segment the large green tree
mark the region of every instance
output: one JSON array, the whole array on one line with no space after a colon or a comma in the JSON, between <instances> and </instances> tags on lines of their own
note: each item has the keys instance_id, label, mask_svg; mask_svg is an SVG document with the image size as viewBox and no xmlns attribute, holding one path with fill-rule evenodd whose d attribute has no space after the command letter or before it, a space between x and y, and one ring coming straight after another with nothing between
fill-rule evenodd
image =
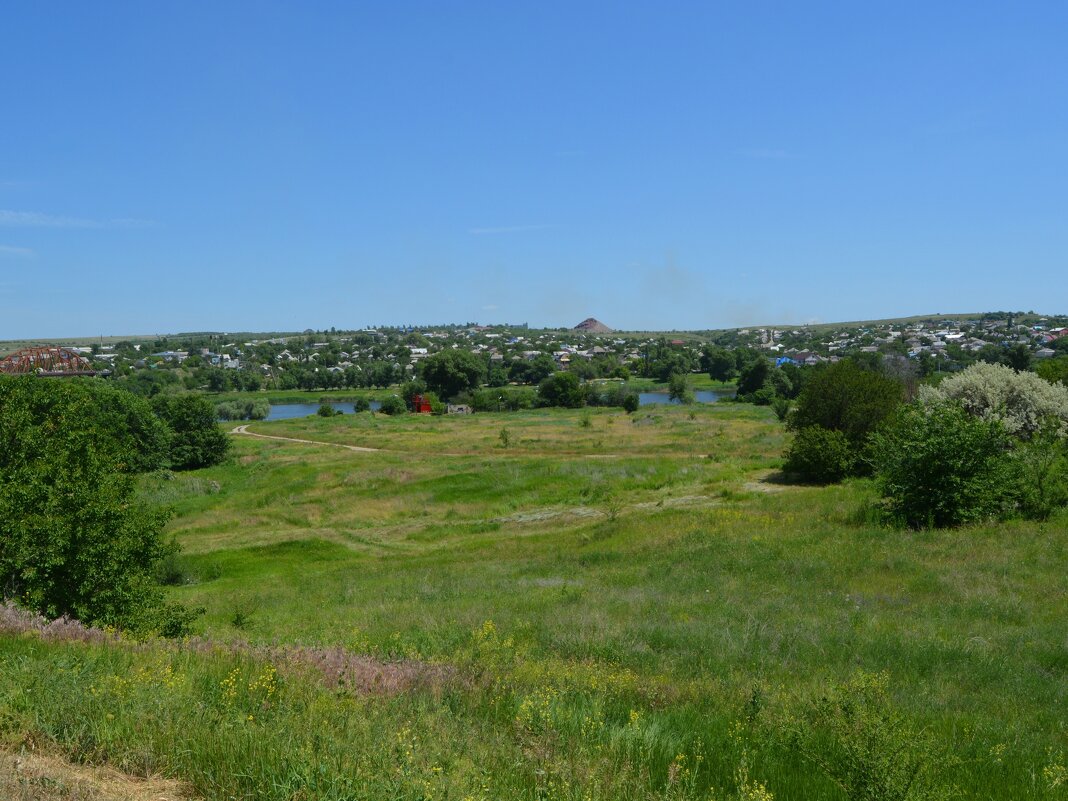
<instances>
[{"instance_id":1,"label":"large green tree","mask_svg":"<svg viewBox=\"0 0 1068 801\"><path fill-rule=\"evenodd\" d=\"M191 615L179 607L167 607L153 574L159 562L174 550L162 537L166 514L139 500L132 473L137 466L148 466L144 440L124 429L121 421L138 418L141 400L95 381L68 381L27 377L0 379L0 589L3 595L50 617L69 615L88 623L174 634L182 632Z\"/></svg>"},{"instance_id":2,"label":"large green tree","mask_svg":"<svg viewBox=\"0 0 1068 801\"><path fill-rule=\"evenodd\" d=\"M450 399L463 391L477 388L484 379L486 365L474 353L461 349L447 349L431 355L421 362L420 373L428 388L444 399Z\"/></svg>"},{"instance_id":3,"label":"large green tree","mask_svg":"<svg viewBox=\"0 0 1068 801\"><path fill-rule=\"evenodd\" d=\"M537 384L556 371L556 365L551 355L543 353L530 360L520 359L513 362L509 368L509 379L520 383Z\"/></svg>"},{"instance_id":4,"label":"large green tree","mask_svg":"<svg viewBox=\"0 0 1068 801\"><path fill-rule=\"evenodd\" d=\"M737 375L736 360L733 353L725 348L709 344L704 350L701 359L701 366L710 376L714 380L727 382Z\"/></svg>"}]
</instances>

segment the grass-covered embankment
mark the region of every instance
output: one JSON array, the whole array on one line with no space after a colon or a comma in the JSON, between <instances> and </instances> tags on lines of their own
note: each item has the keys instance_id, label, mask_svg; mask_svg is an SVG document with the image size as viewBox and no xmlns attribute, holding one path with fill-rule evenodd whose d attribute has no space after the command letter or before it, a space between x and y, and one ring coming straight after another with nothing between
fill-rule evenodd
<instances>
[{"instance_id":1,"label":"grass-covered embankment","mask_svg":"<svg viewBox=\"0 0 1068 801\"><path fill-rule=\"evenodd\" d=\"M330 688L315 671L296 670L277 653L45 642L35 635L1 638L0 707L9 744L31 735L81 759L106 760L135 772L153 769L188 780L208 798L694 798L725 797L761 782L779 799L844 799L815 764L844 741L886 755L901 747L930 756L932 781L967 798L1050 799L1061 797L1067 669L1064 520L905 533L871 522L872 490L864 480L828 488L788 486L775 480L785 435L766 408L725 406L647 408L630 417L614 410L550 410L447 418L352 415L250 425L251 432L384 449L376 453L237 436L231 464L145 483L145 493L177 509L171 529L185 547L174 597L206 608L204 632L214 640L336 647L382 664L430 665L437 679L387 693ZM886 677L868 724L847 735L813 716L813 699L829 694L866 709L859 690L835 691L859 673ZM99 704L91 691L141 674L145 684ZM257 682L270 665L279 672L266 707ZM818 752L798 736L798 719L818 728ZM184 675L173 691L152 676Z\"/></svg>"}]
</instances>

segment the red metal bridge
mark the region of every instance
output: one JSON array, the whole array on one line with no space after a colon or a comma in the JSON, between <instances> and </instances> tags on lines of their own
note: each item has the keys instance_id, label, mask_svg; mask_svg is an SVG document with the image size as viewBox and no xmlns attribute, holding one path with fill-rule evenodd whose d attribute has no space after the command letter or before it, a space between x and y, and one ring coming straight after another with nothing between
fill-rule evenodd
<instances>
[{"instance_id":1,"label":"red metal bridge","mask_svg":"<svg viewBox=\"0 0 1068 801\"><path fill-rule=\"evenodd\" d=\"M52 377L93 376L97 374L87 359L69 348L57 347L31 347L20 350L0 359L0 373L9 374L33 374Z\"/></svg>"}]
</instances>

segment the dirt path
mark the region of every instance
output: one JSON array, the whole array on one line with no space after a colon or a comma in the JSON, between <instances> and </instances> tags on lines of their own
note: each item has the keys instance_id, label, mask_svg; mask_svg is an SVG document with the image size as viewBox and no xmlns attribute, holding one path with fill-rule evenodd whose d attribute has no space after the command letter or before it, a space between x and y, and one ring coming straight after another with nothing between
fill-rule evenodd
<instances>
[{"instance_id":1,"label":"dirt path","mask_svg":"<svg viewBox=\"0 0 1068 801\"><path fill-rule=\"evenodd\" d=\"M320 446L341 448L356 452L373 453L403 453L415 456L420 455L421 451L390 451L386 449L315 440L263 434L247 430L249 423L234 427L229 433L235 435L240 435L264 439ZM579 458L595 460L603 459L607 460L627 458L629 456L642 456L642 454L622 454L604 453L600 454L558 453L553 455L560 458ZM470 452L434 452L435 456L456 458L479 457L487 455L477 451ZM690 459L708 458L703 454L681 453L654 454L654 455ZM497 454L500 458L525 458L536 454L513 452Z\"/></svg>"},{"instance_id":2,"label":"dirt path","mask_svg":"<svg viewBox=\"0 0 1068 801\"><path fill-rule=\"evenodd\" d=\"M248 424L238 426L231 430L230 434L242 435L264 439L284 441L305 444L342 448L352 451L370 453L381 452L381 449L320 441L310 440L272 435L268 435L252 432L247 430Z\"/></svg>"}]
</instances>

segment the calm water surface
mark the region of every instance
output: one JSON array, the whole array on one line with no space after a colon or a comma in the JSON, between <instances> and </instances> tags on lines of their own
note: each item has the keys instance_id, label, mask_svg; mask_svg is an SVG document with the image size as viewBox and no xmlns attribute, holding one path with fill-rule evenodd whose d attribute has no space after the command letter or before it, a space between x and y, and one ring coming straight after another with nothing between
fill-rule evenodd
<instances>
[{"instance_id":1,"label":"calm water surface","mask_svg":"<svg viewBox=\"0 0 1068 801\"><path fill-rule=\"evenodd\" d=\"M285 404L270 405L270 410L265 420L269 421L299 418L315 415L318 411L320 403L287 403ZM338 403L329 404L336 409L348 414L354 413L354 403ZM373 411L379 409L381 404L377 401L371 401L370 406Z\"/></svg>"},{"instance_id":2,"label":"calm water surface","mask_svg":"<svg viewBox=\"0 0 1068 801\"><path fill-rule=\"evenodd\" d=\"M722 398L734 396L734 390L699 390L694 393L697 402L702 403L713 403L717 402ZM677 403L679 402L670 400L667 392L643 392L639 394L639 405L662 404Z\"/></svg>"},{"instance_id":3,"label":"calm water surface","mask_svg":"<svg viewBox=\"0 0 1068 801\"><path fill-rule=\"evenodd\" d=\"M287 403L283 404L271 405L266 421L292 419L316 415L320 403ZM698 403L714 403L723 397L728 397L734 394L734 390L699 390L694 393ZM666 392L643 392L638 394L640 406L656 404L678 403L670 400ZM353 403L331 403L333 407L347 414L354 413ZM371 409L376 410L380 408L380 402L371 400Z\"/></svg>"}]
</instances>

